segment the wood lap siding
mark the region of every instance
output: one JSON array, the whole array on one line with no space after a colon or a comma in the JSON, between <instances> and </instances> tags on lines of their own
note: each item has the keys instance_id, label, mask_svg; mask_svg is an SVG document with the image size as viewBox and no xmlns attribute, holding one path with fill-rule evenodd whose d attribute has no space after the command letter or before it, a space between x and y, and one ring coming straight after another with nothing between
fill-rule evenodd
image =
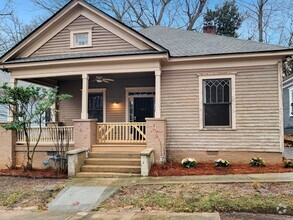
<instances>
[{"instance_id":1,"label":"wood lap siding","mask_svg":"<svg viewBox=\"0 0 293 220\"><path fill-rule=\"evenodd\" d=\"M56 35L50 40L30 56L34 57L54 55L67 54L77 53L92 52L102 52L125 51L134 51L139 49L97 24L83 16L80 16L67 27ZM93 26L92 37L92 47L82 48L78 48L70 49L70 29L74 29L87 27L88 26Z\"/></svg>"},{"instance_id":2,"label":"wood lap siding","mask_svg":"<svg viewBox=\"0 0 293 220\"><path fill-rule=\"evenodd\" d=\"M73 126L73 119L80 119L81 115L81 94L82 96L81 89L81 80L77 80L73 81L60 81L58 85L60 93L61 94L68 94L72 95L72 99L67 100L60 102L59 107L60 112L59 113L59 121L65 123L66 126Z\"/></svg>"},{"instance_id":3,"label":"wood lap siding","mask_svg":"<svg viewBox=\"0 0 293 220\"><path fill-rule=\"evenodd\" d=\"M167 119L167 128L168 132L167 139L167 145L169 150L180 150L184 149L218 151L219 150L226 150L241 151L245 150L258 151L280 151L279 109L278 88L278 81L277 66L268 66L264 67L254 67L210 70L209 72L237 72L235 85L236 101L236 131L199 131L199 80L198 75L206 75L201 72L207 72L207 70L174 70L164 71L162 75L162 116Z\"/></svg>"}]
</instances>

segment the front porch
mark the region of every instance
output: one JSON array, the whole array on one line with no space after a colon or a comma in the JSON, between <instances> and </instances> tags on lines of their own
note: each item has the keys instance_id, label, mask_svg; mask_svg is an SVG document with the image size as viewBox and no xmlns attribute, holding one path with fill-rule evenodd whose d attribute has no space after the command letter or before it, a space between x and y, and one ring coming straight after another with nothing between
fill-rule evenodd
<instances>
[{"instance_id":1,"label":"front porch","mask_svg":"<svg viewBox=\"0 0 293 220\"><path fill-rule=\"evenodd\" d=\"M43 85L53 84L58 86L60 93L66 93L73 96L72 100L67 100L54 107L58 110L58 115L52 118L61 126L53 127L44 127L40 141L40 150L44 156L50 152L54 143L54 133L59 132L67 132L70 139L70 151L77 152L75 156L82 160L74 165L76 167L74 173L69 174L84 177L117 177L146 175L145 164L148 171L152 162L162 160L162 146L165 151L165 137L161 140L156 138L158 135L156 129L160 127L159 136L165 136L165 126L161 126L160 115L160 76L159 72L153 72L114 74L99 74L98 77L103 77L112 80L108 83L104 82L100 83L96 81L97 74L85 74L77 76L68 76L46 78L30 79L25 80ZM24 135L20 131L17 135L17 140L16 151L20 152L24 151ZM37 141L38 128L32 128L31 133L31 142ZM82 152L89 152L81 156L77 156ZM156 117L159 121L157 127Z\"/></svg>"}]
</instances>

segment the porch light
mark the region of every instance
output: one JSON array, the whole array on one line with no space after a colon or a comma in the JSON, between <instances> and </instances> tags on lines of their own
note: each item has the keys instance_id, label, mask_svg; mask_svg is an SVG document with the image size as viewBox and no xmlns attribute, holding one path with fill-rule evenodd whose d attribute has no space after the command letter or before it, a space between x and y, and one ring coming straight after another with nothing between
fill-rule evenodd
<instances>
[{"instance_id":1,"label":"porch light","mask_svg":"<svg viewBox=\"0 0 293 220\"><path fill-rule=\"evenodd\" d=\"M119 104L118 101L116 101L113 103L115 106Z\"/></svg>"}]
</instances>

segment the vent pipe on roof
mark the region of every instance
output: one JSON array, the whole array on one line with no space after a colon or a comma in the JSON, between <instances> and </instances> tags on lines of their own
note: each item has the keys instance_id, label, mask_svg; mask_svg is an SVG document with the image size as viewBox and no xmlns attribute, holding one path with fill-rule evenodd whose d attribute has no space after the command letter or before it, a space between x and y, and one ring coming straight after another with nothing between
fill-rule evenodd
<instances>
[{"instance_id":1,"label":"vent pipe on roof","mask_svg":"<svg viewBox=\"0 0 293 220\"><path fill-rule=\"evenodd\" d=\"M217 34L217 30L216 26L211 23L213 22L208 22L204 24L203 29L203 33L213 34L215 35Z\"/></svg>"}]
</instances>

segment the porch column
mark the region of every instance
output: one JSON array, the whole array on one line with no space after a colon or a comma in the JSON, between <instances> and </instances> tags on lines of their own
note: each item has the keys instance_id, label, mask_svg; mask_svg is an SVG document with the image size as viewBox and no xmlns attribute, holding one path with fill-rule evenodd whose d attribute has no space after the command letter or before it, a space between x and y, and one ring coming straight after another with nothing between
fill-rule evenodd
<instances>
[{"instance_id":1,"label":"porch column","mask_svg":"<svg viewBox=\"0 0 293 220\"><path fill-rule=\"evenodd\" d=\"M82 104L81 119L88 119L88 92L89 78L88 74L83 74L82 77Z\"/></svg>"},{"instance_id":2,"label":"porch column","mask_svg":"<svg viewBox=\"0 0 293 220\"><path fill-rule=\"evenodd\" d=\"M17 86L18 80L16 78L12 77L11 77L9 82L9 86L13 88ZM10 110L9 108L8 111L8 115L7 120L8 122L12 122L13 120L13 114ZM16 107L12 107L13 109Z\"/></svg>"},{"instance_id":3,"label":"porch column","mask_svg":"<svg viewBox=\"0 0 293 220\"><path fill-rule=\"evenodd\" d=\"M155 118L161 118L161 70L159 69L155 71Z\"/></svg>"}]
</instances>

